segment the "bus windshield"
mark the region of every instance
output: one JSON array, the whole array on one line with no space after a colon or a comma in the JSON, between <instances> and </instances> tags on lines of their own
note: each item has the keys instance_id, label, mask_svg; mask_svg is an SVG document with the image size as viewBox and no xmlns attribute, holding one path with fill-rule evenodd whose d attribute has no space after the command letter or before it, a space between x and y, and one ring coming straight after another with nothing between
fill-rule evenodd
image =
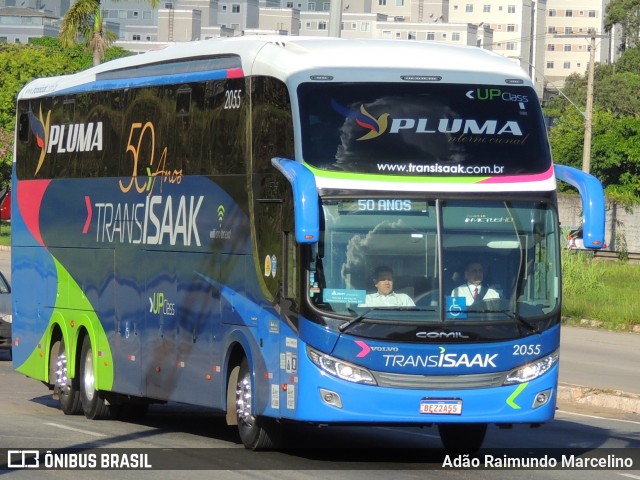
<instances>
[{"instance_id":1,"label":"bus windshield","mask_svg":"<svg viewBox=\"0 0 640 480\"><path fill-rule=\"evenodd\" d=\"M554 312L559 304L559 264L557 216L549 204L537 201L422 200L418 199L354 198L323 201L324 228L315 271L311 272L309 292L313 302L324 311L350 316L366 312L366 318L397 322L506 321L514 318L535 319ZM479 293L474 297L475 284Z\"/></svg>"},{"instance_id":2,"label":"bus windshield","mask_svg":"<svg viewBox=\"0 0 640 480\"><path fill-rule=\"evenodd\" d=\"M298 87L303 156L304 162L316 168L333 171L418 176L497 176L543 173L551 167L551 159L537 97L532 88L521 86L485 86L458 84L405 83L369 83L303 84Z\"/></svg>"}]
</instances>

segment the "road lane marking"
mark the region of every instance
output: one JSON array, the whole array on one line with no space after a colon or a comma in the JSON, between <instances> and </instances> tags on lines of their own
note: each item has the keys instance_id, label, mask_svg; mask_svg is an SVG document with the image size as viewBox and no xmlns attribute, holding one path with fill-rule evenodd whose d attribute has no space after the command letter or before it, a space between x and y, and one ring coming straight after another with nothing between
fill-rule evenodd
<instances>
[{"instance_id":1,"label":"road lane marking","mask_svg":"<svg viewBox=\"0 0 640 480\"><path fill-rule=\"evenodd\" d=\"M108 436L100 433L84 430L58 424L54 423L45 423L45 425L47 425L62 429L68 430L92 436L99 437L105 437Z\"/></svg>"},{"instance_id":2,"label":"road lane marking","mask_svg":"<svg viewBox=\"0 0 640 480\"><path fill-rule=\"evenodd\" d=\"M631 474L623 473L619 473L619 475L635 479L640 480L640 476Z\"/></svg>"},{"instance_id":3,"label":"road lane marking","mask_svg":"<svg viewBox=\"0 0 640 480\"><path fill-rule=\"evenodd\" d=\"M640 421L635 421L622 419L618 419L609 417L604 417L591 415L583 414L572 412L562 410L558 410L559 413L563 413L569 415L579 416L584 417L595 419L613 421L635 424L636 425L640 425Z\"/></svg>"}]
</instances>

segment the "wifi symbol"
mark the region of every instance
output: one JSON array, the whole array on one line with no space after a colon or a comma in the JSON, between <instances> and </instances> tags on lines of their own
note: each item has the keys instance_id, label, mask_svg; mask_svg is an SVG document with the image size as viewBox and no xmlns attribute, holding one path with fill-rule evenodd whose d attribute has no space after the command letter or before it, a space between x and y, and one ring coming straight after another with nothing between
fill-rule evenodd
<instances>
[{"instance_id":1,"label":"wifi symbol","mask_svg":"<svg viewBox=\"0 0 640 480\"><path fill-rule=\"evenodd\" d=\"M221 225L222 223L222 221L224 217L225 211L225 209L223 205L219 205L217 210L218 218Z\"/></svg>"}]
</instances>

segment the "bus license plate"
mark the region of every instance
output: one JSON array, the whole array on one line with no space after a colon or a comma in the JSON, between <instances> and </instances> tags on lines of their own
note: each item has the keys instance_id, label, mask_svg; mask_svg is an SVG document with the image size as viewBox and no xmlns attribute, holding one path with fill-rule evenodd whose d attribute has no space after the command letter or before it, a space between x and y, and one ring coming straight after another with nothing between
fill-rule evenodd
<instances>
[{"instance_id":1,"label":"bus license plate","mask_svg":"<svg viewBox=\"0 0 640 480\"><path fill-rule=\"evenodd\" d=\"M452 399L422 399L420 403L420 414L461 415L462 411L462 400Z\"/></svg>"}]
</instances>

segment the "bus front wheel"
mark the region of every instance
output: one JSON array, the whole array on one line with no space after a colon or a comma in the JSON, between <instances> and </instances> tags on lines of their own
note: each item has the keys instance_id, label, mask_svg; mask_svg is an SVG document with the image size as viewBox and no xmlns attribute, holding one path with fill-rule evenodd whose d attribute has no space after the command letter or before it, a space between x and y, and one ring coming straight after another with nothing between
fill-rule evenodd
<instances>
[{"instance_id":1,"label":"bus front wheel","mask_svg":"<svg viewBox=\"0 0 640 480\"><path fill-rule=\"evenodd\" d=\"M237 424L240 437L246 448L255 450L275 448L279 445L281 436L281 426L275 420L262 417L257 418L253 415L254 393L252 386L252 380L248 362L245 357L241 363L236 387L235 402Z\"/></svg>"},{"instance_id":2,"label":"bus front wheel","mask_svg":"<svg viewBox=\"0 0 640 480\"><path fill-rule=\"evenodd\" d=\"M474 454L481 448L487 431L487 424L439 424L438 428L442 444L447 452L459 454Z\"/></svg>"},{"instance_id":3,"label":"bus front wheel","mask_svg":"<svg viewBox=\"0 0 640 480\"><path fill-rule=\"evenodd\" d=\"M80 361L80 393L82 408L86 418L94 420L110 417L110 408L100 393L95 387L95 374L91 341L88 335L83 339Z\"/></svg>"}]
</instances>

